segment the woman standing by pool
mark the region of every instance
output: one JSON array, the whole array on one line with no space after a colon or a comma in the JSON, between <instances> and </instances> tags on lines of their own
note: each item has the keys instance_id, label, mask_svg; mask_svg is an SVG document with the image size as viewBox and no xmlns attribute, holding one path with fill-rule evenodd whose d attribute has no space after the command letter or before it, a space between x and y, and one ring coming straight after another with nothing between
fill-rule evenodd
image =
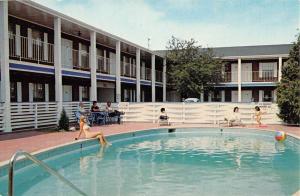
<instances>
[{"instance_id":1,"label":"woman standing by pool","mask_svg":"<svg viewBox=\"0 0 300 196\"><path fill-rule=\"evenodd\" d=\"M255 109L254 117L259 126L262 126L261 120L262 118L262 114L265 114L267 112L262 112L259 106L256 106Z\"/></svg>"},{"instance_id":2,"label":"woman standing by pool","mask_svg":"<svg viewBox=\"0 0 300 196\"><path fill-rule=\"evenodd\" d=\"M84 116L81 116L80 119L80 130L77 138L74 139L77 140L80 136L82 133L83 131L84 133L86 138L98 138L100 142L101 145L104 146L102 145L107 145L109 144L101 131L99 132L91 132L90 130L90 126L88 126L86 119Z\"/></svg>"}]
</instances>

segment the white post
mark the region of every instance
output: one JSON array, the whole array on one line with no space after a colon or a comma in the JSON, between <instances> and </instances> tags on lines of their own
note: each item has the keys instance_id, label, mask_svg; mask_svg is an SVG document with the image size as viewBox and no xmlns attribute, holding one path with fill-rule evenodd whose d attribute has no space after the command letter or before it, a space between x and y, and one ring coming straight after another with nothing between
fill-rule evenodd
<instances>
[{"instance_id":1,"label":"white post","mask_svg":"<svg viewBox=\"0 0 300 196\"><path fill-rule=\"evenodd\" d=\"M241 83L242 79L241 81L241 74L242 76L241 71L241 58L239 58L238 61L238 102L241 102L242 100L242 96Z\"/></svg>"},{"instance_id":2,"label":"white post","mask_svg":"<svg viewBox=\"0 0 300 196\"><path fill-rule=\"evenodd\" d=\"M10 86L9 65L9 47L8 26L8 1L0 1L0 44L1 72L1 101L4 102L3 121L4 123L3 127L5 132L10 132L12 131L11 126L11 121L10 100Z\"/></svg>"},{"instance_id":3,"label":"white post","mask_svg":"<svg viewBox=\"0 0 300 196\"><path fill-rule=\"evenodd\" d=\"M166 74L167 62L165 57L163 60L163 102L164 102L168 101L166 99L166 90L167 92L166 87L167 87L166 84L167 83L166 78Z\"/></svg>"},{"instance_id":4,"label":"white post","mask_svg":"<svg viewBox=\"0 0 300 196\"><path fill-rule=\"evenodd\" d=\"M200 102L204 102L204 93L202 91L200 94Z\"/></svg>"},{"instance_id":5,"label":"white post","mask_svg":"<svg viewBox=\"0 0 300 196\"><path fill-rule=\"evenodd\" d=\"M43 49L44 51L42 52L44 52L43 56L44 56L43 60L48 61L48 34L46 33L44 33Z\"/></svg>"},{"instance_id":6,"label":"white post","mask_svg":"<svg viewBox=\"0 0 300 196\"><path fill-rule=\"evenodd\" d=\"M28 92L29 90L29 102L33 102L33 83L29 83Z\"/></svg>"},{"instance_id":7,"label":"white post","mask_svg":"<svg viewBox=\"0 0 300 196\"><path fill-rule=\"evenodd\" d=\"M78 65L81 69L82 66L81 55L81 50L82 46L81 48L81 43L79 43L78 50Z\"/></svg>"},{"instance_id":8,"label":"white post","mask_svg":"<svg viewBox=\"0 0 300 196\"><path fill-rule=\"evenodd\" d=\"M155 102L156 100L155 84L155 56L153 53L151 56L151 76L152 92L152 102Z\"/></svg>"},{"instance_id":9,"label":"white post","mask_svg":"<svg viewBox=\"0 0 300 196\"><path fill-rule=\"evenodd\" d=\"M141 66L140 55L140 50L138 47L136 50L136 99L137 97L136 101L139 102L141 101L141 93L140 78L140 69L141 71L140 66Z\"/></svg>"},{"instance_id":10,"label":"white post","mask_svg":"<svg viewBox=\"0 0 300 196\"><path fill-rule=\"evenodd\" d=\"M15 40L16 54L17 56L21 56L21 36L20 38L21 34L20 25L16 25L16 35L15 39L17 40Z\"/></svg>"},{"instance_id":11,"label":"white post","mask_svg":"<svg viewBox=\"0 0 300 196\"><path fill-rule=\"evenodd\" d=\"M97 86L96 69L96 61L97 63L96 56L96 33L97 32L94 31L90 32L90 41L91 45L90 50L90 58L91 76L91 94L90 101L96 101L97 99Z\"/></svg>"},{"instance_id":12,"label":"white post","mask_svg":"<svg viewBox=\"0 0 300 196\"><path fill-rule=\"evenodd\" d=\"M208 102L212 102L212 95L210 91L208 94Z\"/></svg>"},{"instance_id":13,"label":"white post","mask_svg":"<svg viewBox=\"0 0 300 196\"><path fill-rule=\"evenodd\" d=\"M282 57L279 57L278 71L278 80L280 83L282 76Z\"/></svg>"},{"instance_id":14,"label":"white post","mask_svg":"<svg viewBox=\"0 0 300 196\"><path fill-rule=\"evenodd\" d=\"M49 84L45 84L45 102L49 102Z\"/></svg>"},{"instance_id":15,"label":"white post","mask_svg":"<svg viewBox=\"0 0 300 196\"><path fill-rule=\"evenodd\" d=\"M259 90L259 102L263 102L263 92L264 94L263 90Z\"/></svg>"},{"instance_id":16,"label":"white post","mask_svg":"<svg viewBox=\"0 0 300 196\"><path fill-rule=\"evenodd\" d=\"M33 50L32 45L33 47L32 38L32 29L31 28L27 28L27 32L28 46L28 57L31 58L33 57Z\"/></svg>"},{"instance_id":17,"label":"white post","mask_svg":"<svg viewBox=\"0 0 300 196\"><path fill-rule=\"evenodd\" d=\"M54 57L55 77L55 96L57 104L57 116L59 119L62 109L62 82L61 63L61 19L59 18L55 18L54 21Z\"/></svg>"},{"instance_id":18,"label":"white post","mask_svg":"<svg viewBox=\"0 0 300 196\"><path fill-rule=\"evenodd\" d=\"M121 61L120 63L121 53L121 43L122 42L118 41L116 43L116 101L118 104L121 100L121 86L120 69L120 65Z\"/></svg>"},{"instance_id":19,"label":"white post","mask_svg":"<svg viewBox=\"0 0 300 196\"><path fill-rule=\"evenodd\" d=\"M17 102L22 102L22 83L21 82L17 82Z\"/></svg>"},{"instance_id":20,"label":"white post","mask_svg":"<svg viewBox=\"0 0 300 196\"><path fill-rule=\"evenodd\" d=\"M79 101L82 101L82 86L79 86Z\"/></svg>"},{"instance_id":21,"label":"white post","mask_svg":"<svg viewBox=\"0 0 300 196\"><path fill-rule=\"evenodd\" d=\"M109 75L110 73L110 68L107 67L107 63L106 54L106 50L104 50L103 53L104 69L108 72Z\"/></svg>"},{"instance_id":22,"label":"white post","mask_svg":"<svg viewBox=\"0 0 300 196\"><path fill-rule=\"evenodd\" d=\"M225 102L225 90L222 90L221 93L221 102Z\"/></svg>"}]
</instances>

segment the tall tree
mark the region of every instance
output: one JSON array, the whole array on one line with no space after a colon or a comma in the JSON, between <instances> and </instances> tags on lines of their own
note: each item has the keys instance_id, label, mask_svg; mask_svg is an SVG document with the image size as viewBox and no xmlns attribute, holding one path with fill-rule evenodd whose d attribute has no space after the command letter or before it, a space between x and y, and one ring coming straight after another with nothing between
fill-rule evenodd
<instances>
[{"instance_id":1,"label":"tall tree","mask_svg":"<svg viewBox=\"0 0 300 196\"><path fill-rule=\"evenodd\" d=\"M278 116L285 122L291 124L300 124L300 67L299 63L300 59L299 55L300 45L300 34L298 34L297 39L293 44L291 49L290 49L288 61L287 61L285 66L283 66L282 71L282 78L280 82L277 87L277 103L280 110Z\"/></svg>"},{"instance_id":2,"label":"tall tree","mask_svg":"<svg viewBox=\"0 0 300 196\"><path fill-rule=\"evenodd\" d=\"M181 40L173 36L169 41L167 47L168 72L170 83L173 84L176 89L181 95L183 97L200 97L200 94L205 91L211 91L215 88L213 87L222 80L222 61L214 56L212 49L202 49L197 43L194 39L186 40Z\"/></svg>"}]
</instances>

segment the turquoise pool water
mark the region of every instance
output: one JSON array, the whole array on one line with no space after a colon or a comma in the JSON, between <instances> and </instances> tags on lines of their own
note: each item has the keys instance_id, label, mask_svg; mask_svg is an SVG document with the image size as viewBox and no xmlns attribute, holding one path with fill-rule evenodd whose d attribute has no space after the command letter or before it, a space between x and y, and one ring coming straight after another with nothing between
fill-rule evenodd
<instances>
[{"instance_id":1,"label":"turquoise pool water","mask_svg":"<svg viewBox=\"0 0 300 196\"><path fill-rule=\"evenodd\" d=\"M289 136L284 143L279 143L274 140L274 132L267 132L248 130L224 129L222 133L219 129L205 128L197 129L177 129L175 133L170 133L166 130L157 130L114 136L109 138L113 145L103 149L94 141L79 147L75 145L62 150L54 155L45 156L44 159L51 167L56 169L68 179L89 195L117 196L166 195L178 196L193 195L291 195L300 189L300 141ZM25 167L21 165L16 174L16 183L15 187L16 195L76 195L76 193L56 179L35 166L29 165ZM1 186L0 194L5 195L6 189L6 176L1 176L0 181Z\"/></svg>"}]
</instances>

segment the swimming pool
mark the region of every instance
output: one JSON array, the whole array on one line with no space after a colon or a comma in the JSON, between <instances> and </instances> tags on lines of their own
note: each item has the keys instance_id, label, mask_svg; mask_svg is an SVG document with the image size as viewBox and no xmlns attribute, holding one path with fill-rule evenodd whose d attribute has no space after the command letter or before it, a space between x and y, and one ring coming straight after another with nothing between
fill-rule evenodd
<instances>
[{"instance_id":1,"label":"swimming pool","mask_svg":"<svg viewBox=\"0 0 300 196\"><path fill-rule=\"evenodd\" d=\"M124 196L157 195L221 195L291 195L300 189L300 144L299 140L290 136L281 144L274 140L274 132L270 132L247 129L231 129L203 128L190 128L188 129L178 129L170 134L167 129L150 130L112 136L108 138L113 145L106 148L100 148L95 140L81 142L38 154L38 158L43 160L53 168L57 169L60 173L89 195L100 195L109 196L120 195ZM17 166L15 186L15 195L75 195L77 194L54 177L46 173L40 168L33 165L28 161L21 161ZM7 177L3 167L0 171L0 194L5 195L6 191Z\"/></svg>"}]
</instances>

